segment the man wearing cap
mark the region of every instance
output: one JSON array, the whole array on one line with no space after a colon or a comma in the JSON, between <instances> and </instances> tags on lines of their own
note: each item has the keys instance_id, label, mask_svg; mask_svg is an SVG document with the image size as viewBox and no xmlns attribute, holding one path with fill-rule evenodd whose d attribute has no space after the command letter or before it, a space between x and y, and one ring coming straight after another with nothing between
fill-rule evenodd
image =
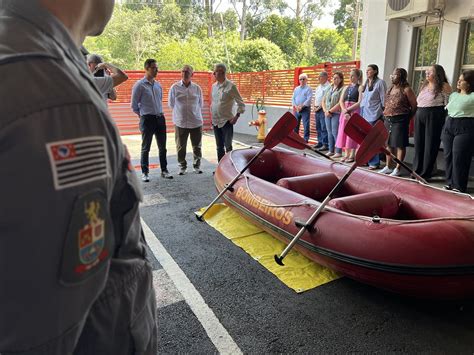
<instances>
[{"instance_id":1,"label":"man wearing cap","mask_svg":"<svg viewBox=\"0 0 474 355\"><path fill-rule=\"evenodd\" d=\"M328 80L328 73L324 71L319 74L319 85L316 89L314 94L315 104L314 102L315 119L317 135L317 139L318 143L313 147L321 151L328 151L328 133L326 128L324 112L322 108L322 101L325 95L330 88L330 84Z\"/></svg>"},{"instance_id":2,"label":"man wearing cap","mask_svg":"<svg viewBox=\"0 0 474 355\"><path fill-rule=\"evenodd\" d=\"M177 153L177 157L180 168L179 175L184 175L187 171L186 152L188 136L190 136L191 143L193 151L193 169L195 173L199 174L203 173L200 167L202 155L201 149L203 120L202 115L203 98L200 86L191 81L193 74L193 68L189 65L184 65L181 71L182 80L176 83L170 87L168 104L172 110L173 120L175 127L175 138Z\"/></svg>"},{"instance_id":3,"label":"man wearing cap","mask_svg":"<svg viewBox=\"0 0 474 355\"><path fill-rule=\"evenodd\" d=\"M138 206L141 195L140 188L116 128L79 48L87 35L100 35L111 16L114 0L0 0L0 74L2 81L0 88L0 163L2 174L0 193L0 353L52 355L73 354L156 354L156 301L153 289L151 268L146 259Z\"/></svg>"},{"instance_id":4,"label":"man wearing cap","mask_svg":"<svg viewBox=\"0 0 474 355\"><path fill-rule=\"evenodd\" d=\"M296 117L298 122L295 132L299 133L301 121L303 122L304 134L303 139L308 142L310 135L310 114L312 95L312 90L307 83L308 79L307 75L303 73L299 77L299 81L300 85L295 88L293 93L292 102L294 113Z\"/></svg>"},{"instance_id":5,"label":"man wearing cap","mask_svg":"<svg viewBox=\"0 0 474 355\"><path fill-rule=\"evenodd\" d=\"M105 101L109 100L107 99L116 100L116 93L114 88L129 79L128 78L127 74L117 67L109 63L105 63L99 55L95 54L88 54L87 59L87 64L91 73L94 75L94 81L102 94Z\"/></svg>"},{"instance_id":6,"label":"man wearing cap","mask_svg":"<svg viewBox=\"0 0 474 355\"><path fill-rule=\"evenodd\" d=\"M213 74L215 75L216 81L212 87L212 103L211 107L212 115L212 122L216 144L218 161L228 152L232 151L233 130L233 126L245 111L245 104L240 94L236 85L231 81L226 78L226 67L223 63L215 65ZM237 112L233 115L233 106L237 102Z\"/></svg>"},{"instance_id":7,"label":"man wearing cap","mask_svg":"<svg viewBox=\"0 0 474 355\"><path fill-rule=\"evenodd\" d=\"M158 73L158 67L155 59L147 59L144 64L145 72L145 77L137 81L134 85L132 91L131 106L133 111L138 115L140 122L140 130L142 134L141 157L142 181L149 182L149 153L154 135L157 141L159 153L159 158L162 178L171 179L174 177L169 174L167 167L166 130L166 121L163 112L162 103L163 91L161 85L155 80Z\"/></svg>"}]
</instances>

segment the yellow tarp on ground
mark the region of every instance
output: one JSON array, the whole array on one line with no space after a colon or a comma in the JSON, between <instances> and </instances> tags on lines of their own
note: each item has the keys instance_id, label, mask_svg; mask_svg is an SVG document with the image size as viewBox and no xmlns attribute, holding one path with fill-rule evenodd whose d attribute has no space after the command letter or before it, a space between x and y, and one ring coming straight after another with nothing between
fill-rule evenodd
<instances>
[{"instance_id":1,"label":"yellow tarp on ground","mask_svg":"<svg viewBox=\"0 0 474 355\"><path fill-rule=\"evenodd\" d=\"M285 266L277 265L274 259L275 254L279 255L282 252L286 245L258 227L248 222L231 209L223 204L215 204L205 215L206 222L240 247L272 273L286 285L298 293L311 289L331 281L340 277L336 272L315 263L295 250L291 250L284 260Z\"/></svg>"}]
</instances>

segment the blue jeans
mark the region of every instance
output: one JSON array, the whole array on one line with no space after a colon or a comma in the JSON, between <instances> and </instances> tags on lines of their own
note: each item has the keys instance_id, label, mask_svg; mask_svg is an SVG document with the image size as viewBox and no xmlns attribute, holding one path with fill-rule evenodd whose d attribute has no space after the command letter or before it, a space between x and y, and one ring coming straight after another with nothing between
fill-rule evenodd
<instances>
[{"instance_id":1,"label":"blue jeans","mask_svg":"<svg viewBox=\"0 0 474 355\"><path fill-rule=\"evenodd\" d=\"M295 132L298 133L300 128L301 121L303 121L304 136L303 137L306 142L308 142L310 135L310 109L306 106L302 111L298 112L295 112L295 116L297 119L297 127L295 128Z\"/></svg>"},{"instance_id":2,"label":"blue jeans","mask_svg":"<svg viewBox=\"0 0 474 355\"><path fill-rule=\"evenodd\" d=\"M342 148L335 148L335 143L337 139L337 135L339 126L339 119L340 113L334 113L329 116L330 117L325 117L325 122L328 134L328 142L329 152L335 153L334 152L338 153L342 152Z\"/></svg>"},{"instance_id":3,"label":"blue jeans","mask_svg":"<svg viewBox=\"0 0 474 355\"><path fill-rule=\"evenodd\" d=\"M378 153L372 157L368 162L369 167L378 167L380 164L380 153ZM378 121L377 120L373 122L369 122L373 127Z\"/></svg>"},{"instance_id":4,"label":"blue jeans","mask_svg":"<svg viewBox=\"0 0 474 355\"><path fill-rule=\"evenodd\" d=\"M233 132L233 125L227 121L223 127L219 128L213 125L214 134L216 143L218 161L220 161L225 154L226 153L232 151L233 147L232 148Z\"/></svg>"},{"instance_id":5,"label":"blue jeans","mask_svg":"<svg viewBox=\"0 0 474 355\"><path fill-rule=\"evenodd\" d=\"M315 119L317 135L318 145L324 145L328 146L328 132L326 128L325 118L324 111L321 109L315 113Z\"/></svg>"}]
</instances>

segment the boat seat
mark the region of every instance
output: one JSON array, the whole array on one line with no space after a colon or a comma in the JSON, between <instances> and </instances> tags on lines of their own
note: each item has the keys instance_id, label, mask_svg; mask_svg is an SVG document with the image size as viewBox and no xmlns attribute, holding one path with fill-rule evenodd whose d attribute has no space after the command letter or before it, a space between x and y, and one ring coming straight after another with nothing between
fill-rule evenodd
<instances>
[{"instance_id":1,"label":"boat seat","mask_svg":"<svg viewBox=\"0 0 474 355\"><path fill-rule=\"evenodd\" d=\"M378 216L382 218L394 218L398 212L400 204L400 200L393 192L381 190L371 192L363 193L355 195L342 197L331 200L328 204L330 206L349 213L357 215L370 216L368 217Z\"/></svg>"},{"instance_id":2,"label":"boat seat","mask_svg":"<svg viewBox=\"0 0 474 355\"><path fill-rule=\"evenodd\" d=\"M337 177L334 173L327 172L325 173L319 173L307 175L283 178L279 179L276 184L283 187L316 200L323 200L339 181Z\"/></svg>"}]
</instances>

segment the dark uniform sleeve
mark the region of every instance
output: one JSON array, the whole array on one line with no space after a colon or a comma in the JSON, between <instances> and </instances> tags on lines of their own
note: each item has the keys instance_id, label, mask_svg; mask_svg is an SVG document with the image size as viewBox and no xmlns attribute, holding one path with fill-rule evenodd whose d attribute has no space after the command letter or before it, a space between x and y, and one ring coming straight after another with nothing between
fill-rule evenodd
<instances>
[{"instance_id":1,"label":"dark uniform sleeve","mask_svg":"<svg viewBox=\"0 0 474 355\"><path fill-rule=\"evenodd\" d=\"M131 168L130 160L124 158L121 169L122 174L115 188L111 206L111 212L116 238L114 253L106 286L104 291L94 305L92 309L74 354L79 355L96 354L157 354L156 297L153 289L151 268L145 257L145 242L141 226L139 212L139 202L141 198L141 189L135 173Z\"/></svg>"},{"instance_id":2,"label":"dark uniform sleeve","mask_svg":"<svg viewBox=\"0 0 474 355\"><path fill-rule=\"evenodd\" d=\"M84 103L44 109L24 116L0 120L0 161L2 180L0 187L0 310L0 352L5 355L11 351L38 354L66 354L71 353L83 327L89 310L105 286L110 260L114 252L114 235L110 202L113 188L116 184L119 155L119 148L100 114L93 105Z\"/></svg>"}]
</instances>

